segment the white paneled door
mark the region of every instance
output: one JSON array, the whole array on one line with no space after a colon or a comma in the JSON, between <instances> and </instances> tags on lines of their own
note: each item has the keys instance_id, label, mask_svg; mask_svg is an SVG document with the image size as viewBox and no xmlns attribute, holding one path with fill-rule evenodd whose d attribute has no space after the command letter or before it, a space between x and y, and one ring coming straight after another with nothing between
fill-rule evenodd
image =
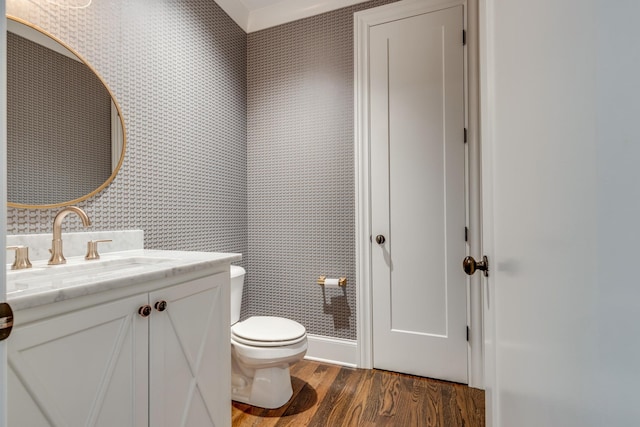
<instances>
[{"instance_id":1,"label":"white paneled door","mask_svg":"<svg viewBox=\"0 0 640 427\"><path fill-rule=\"evenodd\" d=\"M482 126L484 253L489 257L490 271L485 294L485 330L487 426L499 427L591 427L640 425L640 319L640 281L637 270L640 235L640 139L638 135L640 50L637 32L639 1L568 0L564 1L488 0L481 1Z\"/></svg>"},{"instance_id":2,"label":"white paneled door","mask_svg":"<svg viewBox=\"0 0 640 427\"><path fill-rule=\"evenodd\" d=\"M370 27L369 37L371 192L373 339L373 366L377 368L466 383L468 379L467 366L467 286L461 262L465 255L465 119L463 23L463 5L458 5Z\"/></svg>"}]
</instances>

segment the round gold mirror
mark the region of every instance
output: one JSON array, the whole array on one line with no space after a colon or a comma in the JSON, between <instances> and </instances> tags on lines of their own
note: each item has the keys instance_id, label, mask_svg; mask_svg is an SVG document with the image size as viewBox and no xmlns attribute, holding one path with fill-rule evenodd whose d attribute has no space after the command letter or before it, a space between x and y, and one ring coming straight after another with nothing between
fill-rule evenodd
<instances>
[{"instance_id":1,"label":"round gold mirror","mask_svg":"<svg viewBox=\"0 0 640 427\"><path fill-rule=\"evenodd\" d=\"M121 110L112 93L103 80L89 64L70 47L45 31L18 18L7 16L7 197L9 206L23 208L53 208L77 203L95 195L111 183L122 165L126 146L126 135Z\"/></svg>"}]
</instances>

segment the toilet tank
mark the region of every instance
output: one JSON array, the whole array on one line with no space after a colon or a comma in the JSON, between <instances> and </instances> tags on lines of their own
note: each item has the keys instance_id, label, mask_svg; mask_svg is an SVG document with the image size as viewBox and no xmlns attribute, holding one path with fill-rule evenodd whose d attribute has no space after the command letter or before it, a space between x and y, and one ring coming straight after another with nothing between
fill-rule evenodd
<instances>
[{"instance_id":1,"label":"toilet tank","mask_svg":"<svg viewBox=\"0 0 640 427\"><path fill-rule=\"evenodd\" d=\"M230 265L230 281L231 307L231 315L230 324L232 325L239 321L241 307L244 279L246 273L245 269L239 266Z\"/></svg>"}]
</instances>

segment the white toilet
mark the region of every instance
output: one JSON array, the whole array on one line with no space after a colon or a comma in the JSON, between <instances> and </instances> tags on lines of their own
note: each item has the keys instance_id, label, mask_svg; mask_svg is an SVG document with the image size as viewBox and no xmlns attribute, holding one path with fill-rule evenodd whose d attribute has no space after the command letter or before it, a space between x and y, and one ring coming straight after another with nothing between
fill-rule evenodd
<instances>
[{"instance_id":1,"label":"white toilet","mask_svg":"<svg viewBox=\"0 0 640 427\"><path fill-rule=\"evenodd\" d=\"M263 316L255 316L239 322L245 271L241 266L231 266L231 340L232 362L232 399L249 405L271 409L280 407L289 401L293 393L290 378L289 366L303 358L307 350L307 336L304 326L292 320L279 317Z\"/></svg>"}]
</instances>

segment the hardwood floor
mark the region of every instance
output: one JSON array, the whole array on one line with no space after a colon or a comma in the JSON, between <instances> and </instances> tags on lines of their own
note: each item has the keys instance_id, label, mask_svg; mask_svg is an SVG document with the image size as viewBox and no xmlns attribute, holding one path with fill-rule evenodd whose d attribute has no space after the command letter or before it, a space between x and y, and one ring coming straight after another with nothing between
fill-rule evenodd
<instances>
[{"instance_id":1,"label":"hardwood floor","mask_svg":"<svg viewBox=\"0 0 640 427\"><path fill-rule=\"evenodd\" d=\"M293 391L293 397L284 407L273 410L252 407L233 401L232 418L234 427L262 426L329 427L357 426L376 427L381 426L414 427L449 426L484 427L484 392L464 385L384 371L356 369L304 360L291 367Z\"/></svg>"}]
</instances>

